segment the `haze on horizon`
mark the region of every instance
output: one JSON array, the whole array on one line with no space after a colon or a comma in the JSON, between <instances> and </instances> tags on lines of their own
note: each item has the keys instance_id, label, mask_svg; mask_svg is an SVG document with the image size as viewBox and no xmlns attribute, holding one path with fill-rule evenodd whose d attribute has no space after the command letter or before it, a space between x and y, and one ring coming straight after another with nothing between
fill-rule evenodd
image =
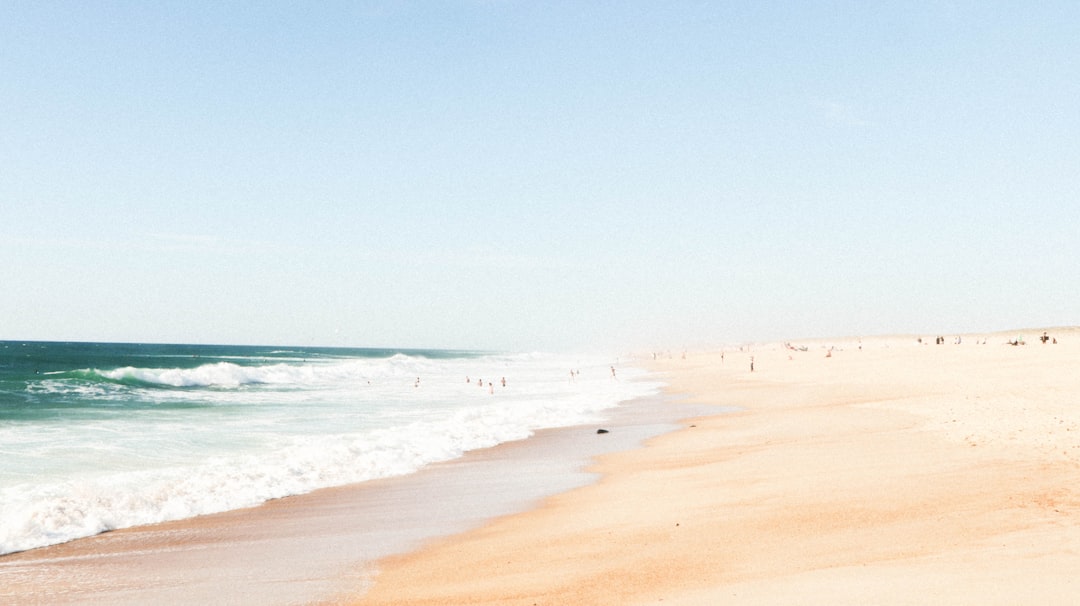
<instances>
[{"instance_id":1,"label":"haze on horizon","mask_svg":"<svg viewBox=\"0 0 1080 606\"><path fill-rule=\"evenodd\" d=\"M0 339L166 342L532 350L635 346L681 347L740 341L839 335L989 331L1077 324L1080 174L1080 5L1068 2L1022 3L534 3L510 1L267 3L174 2L89 4L0 1Z\"/></svg>"}]
</instances>

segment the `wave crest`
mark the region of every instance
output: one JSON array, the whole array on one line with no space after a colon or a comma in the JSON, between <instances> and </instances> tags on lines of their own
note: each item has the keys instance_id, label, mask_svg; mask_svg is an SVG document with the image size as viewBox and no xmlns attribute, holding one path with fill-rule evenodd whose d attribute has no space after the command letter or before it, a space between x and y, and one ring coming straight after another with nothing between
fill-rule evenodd
<instances>
[{"instance_id":1,"label":"wave crest","mask_svg":"<svg viewBox=\"0 0 1080 606\"><path fill-rule=\"evenodd\" d=\"M219 362L188 369L180 368L157 369L128 367L107 371L96 371L97 375L108 380L130 385L166 386L179 388L190 387L238 387L243 385L273 383L287 383L295 380L296 368L285 365L247 367L228 362Z\"/></svg>"}]
</instances>

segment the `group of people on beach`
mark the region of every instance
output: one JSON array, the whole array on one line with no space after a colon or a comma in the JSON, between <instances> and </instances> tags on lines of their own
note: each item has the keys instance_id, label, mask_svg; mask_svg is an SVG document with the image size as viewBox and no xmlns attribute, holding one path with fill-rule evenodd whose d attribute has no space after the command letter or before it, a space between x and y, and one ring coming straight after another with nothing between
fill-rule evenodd
<instances>
[{"instance_id":1,"label":"group of people on beach","mask_svg":"<svg viewBox=\"0 0 1080 606\"><path fill-rule=\"evenodd\" d=\"M1045 330L1039 339L1043 344L1057 344L1057 338L1049 335ZM1022 335L1016 338L1006 341L1006 344L1013 346L1025 345L1026 343ZM946 338L942 336L937 336L934 344L941 345L946 343ZM962 336L957 335L953 340L953 344L958 345L963 343ZM984 345L988 343L988 338L984 337L980 340L976 338L975 343L980 345ZM924 343L922 337L918 337L916 341L920 344Z\"/></svg>"}]
</instances>

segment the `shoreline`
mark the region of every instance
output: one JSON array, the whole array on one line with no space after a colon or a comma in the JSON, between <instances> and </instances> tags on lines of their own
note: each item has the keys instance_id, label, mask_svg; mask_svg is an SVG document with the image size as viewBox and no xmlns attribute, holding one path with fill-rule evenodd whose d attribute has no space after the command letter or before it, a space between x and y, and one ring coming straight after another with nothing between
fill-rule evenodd
<instances>
[{"instance_id":1,"label":"shoreline","mask_svg":"<svg viewBox=\"0 0 1080 606\"><path fill-rule=\"evenodd\" d=\"M529 438L469 452L457 459L434 464L414 473L273 500L258 506L159 524L117 530L64 543L0 556L0 600L23 604L127 604L168 603L293 604L317 601L367 586L375 562L390 555L417 549L432 539L478 528L489 520L529 509L548 496L594 482L596 476L584 468L593 457L607 452L635 448L644 439L676 428L679 418L692 415L699 409L659 395L628 402L603 413L604 419L595 424L539 430ZM597 435L597 427L609 428L609 434Z\"/></svg>"},{"instance_id":2,"label":"shoreline","mask_svg":"<svg viewBox=\"0 0 1080 606\"><path fill-rule=\"evenodd\" d=\"M1045 345L1029 337L1026 347L1009 347L1003 342L1021 330L990 335L987 344L913 344L906 336L827 341L805 351L755 345L750 352L694 353L686 359L657 360L651 367L666 374L670 393L684 394L690 402L742 407L739 412L696 419L686 428L651 439L643 448L601 457L591 470L603 475L598 482L550 497L534 510L497 519L479 529L433 542L421 550L384 559L370 591L338 604L579 604L854 603L1068 603L1080 588L1074 573L1080 566L1080 487L1080 407L1074 406L1080 383L1074 367L1080 356L1080 329L1048 329L1060 342ZM756 369L749 372L749 355L755 356Z\"/></svg>"},{"instance_id":3,"label":"shoreline","mask_svg":"<svg viewBox=\"0 0 1080 606\"><path fill-rule=\"evenodd\" d=\"M114 532L0 557L0 601L24 604L230 603L235 604L580 604L853 603L1068 603L1080 586L1072 573L1080 566L1080 475L1080 378L1073 372L1080 355L1080 328L1058 328L1059 344L1042 345L1033 330L989 333L986 346L965 334L962 345L914 342L915 336L817 339L792 344L759 344L634 361L663 378L666 395L625 404L597 424L539 431L531 438L480 450L416 473L272 501L255 508ZM1021 332L1029 336L1023 348L1003 344Z\"/></svg>"}]
</instances>

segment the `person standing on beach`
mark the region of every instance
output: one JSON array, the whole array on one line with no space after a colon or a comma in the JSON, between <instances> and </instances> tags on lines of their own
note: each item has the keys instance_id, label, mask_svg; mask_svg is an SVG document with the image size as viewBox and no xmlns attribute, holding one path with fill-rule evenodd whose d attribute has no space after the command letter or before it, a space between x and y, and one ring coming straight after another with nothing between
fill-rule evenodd
<instances>
[{"instance_id":1,"label":"person standing on beach","mask_svg":"<svg viewBox=\"0 0 1080 606\"><path fill-rule=\"evenodd\" d=\"M753 372L754 372L754 356L751 356L750 359L750 371Z\"/></svg>"}]
</instances>

